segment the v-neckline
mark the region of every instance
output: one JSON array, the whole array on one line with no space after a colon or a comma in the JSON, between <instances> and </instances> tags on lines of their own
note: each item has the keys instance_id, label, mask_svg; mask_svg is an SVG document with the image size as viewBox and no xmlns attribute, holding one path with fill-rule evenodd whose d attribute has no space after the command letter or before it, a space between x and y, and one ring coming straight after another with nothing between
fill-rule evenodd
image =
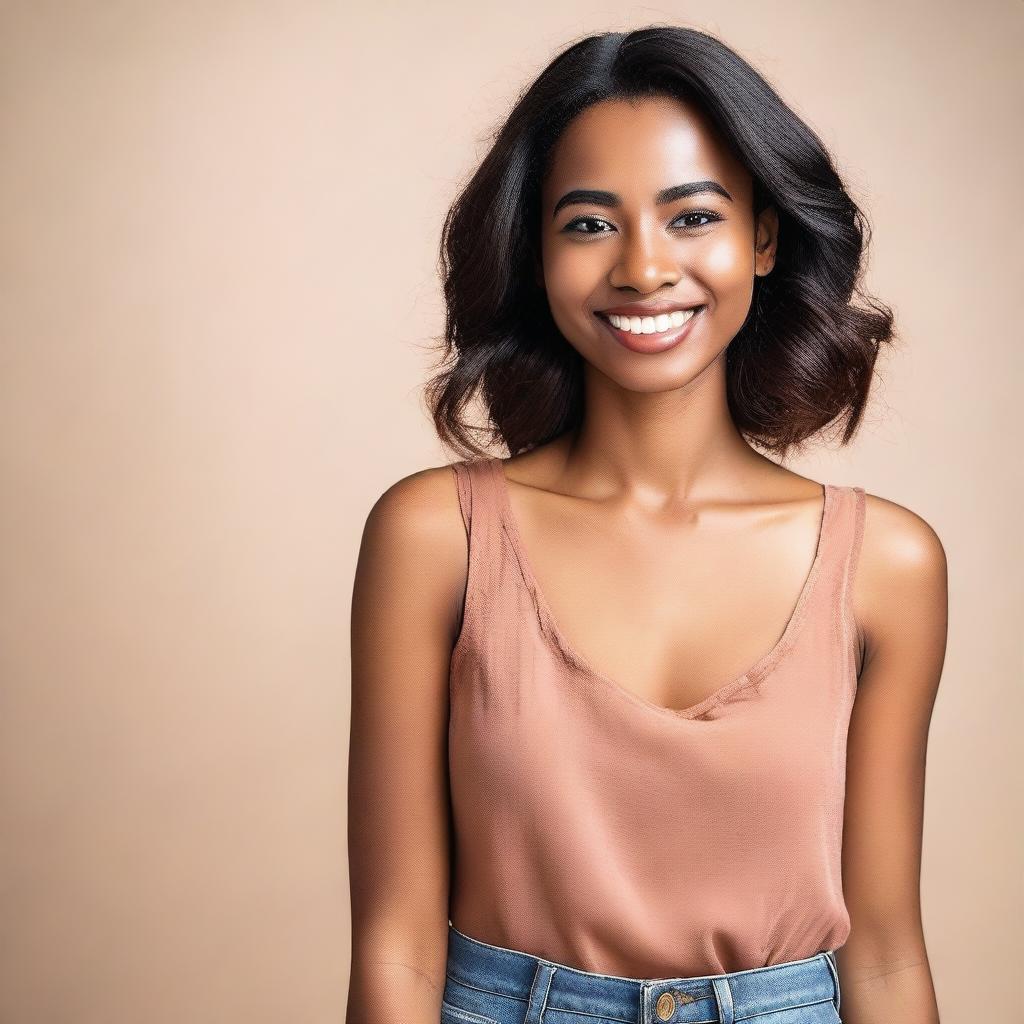
<instances>
[{"instance_id":1,"label":"v-neckline","mask_svg":"<svg viewBox=\"0 0 1024 1024\"><path fill-rule=\"evenodd\" d=\"M835 488L826 482L822 484L823 497L816 548L812 563L787 624L777 642L750 667L714 690L698 702L686 708L678 709L659 705L628 689L592 665L563 633L540 586L524 544L512 506L503 460L495 456L490 462L497 493L501 521L520 565L523 577L534 599L543 629L563 657L580 672L602 684L614 693L641 707L666 716L687 720L696 719L737 692L764 678L791 647L804 620L816 584L819 578L835 500Z\"/></svg>"}]
</instances>

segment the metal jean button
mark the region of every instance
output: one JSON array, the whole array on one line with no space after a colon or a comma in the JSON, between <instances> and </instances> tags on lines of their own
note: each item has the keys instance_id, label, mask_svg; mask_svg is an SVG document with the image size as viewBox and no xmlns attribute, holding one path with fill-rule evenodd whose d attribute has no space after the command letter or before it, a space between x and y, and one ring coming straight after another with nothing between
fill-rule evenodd
<instances>
[{"instance_id":1,"label":"metal jean button","mask_svg":"<svg viewBox=\"0 0 1024 1024\"><path fill-rule=\"evenodd\" d=\"M670 1020L674 1013L675 1009L675 1000L671 993L664 991L657 1001L656 1006L656 1011L660 1019L664 1021Z\"/></svg>"}]
</instances>

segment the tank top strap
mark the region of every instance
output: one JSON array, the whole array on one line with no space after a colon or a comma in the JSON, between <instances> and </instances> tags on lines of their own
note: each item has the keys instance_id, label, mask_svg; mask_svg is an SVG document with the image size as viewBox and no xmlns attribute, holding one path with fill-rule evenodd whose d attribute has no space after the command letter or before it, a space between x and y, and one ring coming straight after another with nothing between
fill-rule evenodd
<instances>
[{"instance_id":1,"label":"tank top strap","mask_svg":"<svg viewBox=\"0 0 1024 1024\"><path fill-rule=\"evenodd\" d=\"M497 487L494 472L500 461L492 458L481 458L450 463L456 477L459 504L467 535L468 547L467 583L464 601L463 620L473 629L472 621L479 605L493 604L500 588L506 558L502 546L500 493Z\"/></svg>"},{"instance_id":2,"label":"tank top strap","mask_svg":"<svg viewBox=\"0 0 1024 1024\"><path fill-rule=\"evenodd\" d=\"M856 626L852 610L853 581L858 564L864 529L865 509L865 491L863 487L829 484L830 502L828 518L821 539L822 577L814 595L814 602L820 611L831 618L837 636L852 643L856 636Z\"/></svg>"},{"instance_id":3,"label":"tank top strap","mask_svg":"<svg viewBox=\"0 0 1024 1024\"><path fill-rule=\"evenodd\" d=\"M843 488L845 499L844 533L841 613L845 632L859 643L859 636L853 612L852 601L853 585L860 558L865 522L866 494L864 488L859 486L847 486Z\"/></svg>"},{"instance_id":4,"label":"tank top strap","mask_svg":"<svg viewBox=\"0 0 1024 1024\"><path fill-rule=\"evenodd\" d=\"M471 545L475 534L478 548L494 538L500 523L500 496L495 486L494 471L495 459L482 458L470 460L461 460L450 465L456 476L460 509Z\"/></svg>"}]
</instances>

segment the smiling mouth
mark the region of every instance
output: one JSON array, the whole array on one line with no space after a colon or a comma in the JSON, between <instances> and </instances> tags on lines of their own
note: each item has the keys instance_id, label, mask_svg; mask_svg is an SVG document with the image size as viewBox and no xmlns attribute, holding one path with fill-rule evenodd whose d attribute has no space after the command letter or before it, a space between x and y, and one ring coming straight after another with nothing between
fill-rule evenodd
<instances>
[{"instance_id":1,"label":"smiling mouth","mask_svg":"<svg viewBox=\"0 0 1024 1024\"><path fill-rule=\"evenodd\" d=\"M634 336L657 335L667 334L676 330L705 309L704 304L693 307L656 315L625 315L609 314L598 311L594 314L620 331Z\"/></svg>"},{"instance_id":2,"label":"smiling mouth","mask_svg":"<svg viewBox=\"0 0 1024 1024\"><path fill-rule=\"evenodd\" d=\"M636 318L604 313L595 311L595 316L602 321L610 336L624 348L634 353L652 355L669 351L685 341L700 326L706 306L702 305L686 310L678 310L655 317L644 317ZM666 319L669 325L659 332L658 327L664 326ZM613 315L618 325L611 320Z\"/></svg>"}]
</instances>

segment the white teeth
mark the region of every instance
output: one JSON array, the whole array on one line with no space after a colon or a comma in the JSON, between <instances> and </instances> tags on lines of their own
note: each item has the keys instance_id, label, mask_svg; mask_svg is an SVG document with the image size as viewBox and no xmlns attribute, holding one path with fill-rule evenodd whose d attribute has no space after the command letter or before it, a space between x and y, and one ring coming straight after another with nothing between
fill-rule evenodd
<instances>
[{"instance_id":1,"label":"white teeth","mask_svg":"<svg viewBox=\"0 0 1024 1024\"><path fill-rule=\"evenodd\" d=\"M609 313L608 318L612 325L622 330L635 334L646 334L661 333L681 326L695 314L695 308L686 310L675 310L670 313L644 317L636 316L627 317Z\"/></svg>"}]
</instances>

